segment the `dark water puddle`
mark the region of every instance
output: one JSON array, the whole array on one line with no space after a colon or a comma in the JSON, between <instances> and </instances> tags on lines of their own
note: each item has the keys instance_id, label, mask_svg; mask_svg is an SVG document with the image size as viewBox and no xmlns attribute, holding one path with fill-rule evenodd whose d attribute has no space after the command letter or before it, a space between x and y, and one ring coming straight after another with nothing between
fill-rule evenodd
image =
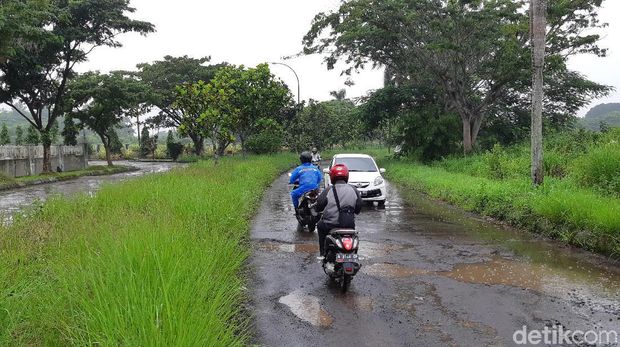
<instances>
[{"instance_id":1,"label":"dark water puddle","mask_svg":"<svg viewBox=\"0 0 620 347\"><path fill-rule=\"evenodd\" d=\"M341 299L344 305L350 309L356 311L365 311L369 312L373 310L374 306L374 300L369 297L359 296L349 294L342 295Z\"/></svg>"},{"instance_id":2,"label":"dark water puddle","mask_svg":"<svg viewBox=\"0 0 620 347\"><path fill-rule=\"evenodd\" d=\"M333 322L333 318L331 316L326 310L322 308L318 298L304 293L300 291L296 291L279 299L279 303L286 305L294 315L303 321L307 322L315 326L327 328L331 326Z\"/></svg>"},{"instance_id":3,"label":"dark water puddle","mask_svg":"<svg viewBox=\"0 0 620 347\"><path fill-rule=\"evenodd\" d=\"M362 270L365 273L371 276L379 277L396 278L402 278L409 277L417 275L426 275L432 273L431 271L423 269L418 269L398 264L384 263L376 263L371 265L363 267Z\"/></svg>"}]
</instances>

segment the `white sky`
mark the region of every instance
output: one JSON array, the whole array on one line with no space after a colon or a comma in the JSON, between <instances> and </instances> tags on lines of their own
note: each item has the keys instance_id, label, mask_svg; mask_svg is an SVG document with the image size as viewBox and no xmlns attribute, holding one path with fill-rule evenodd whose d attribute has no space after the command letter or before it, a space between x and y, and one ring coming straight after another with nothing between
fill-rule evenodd
<instances>
[{"instance_id":1,"label":"white sky","mask_svg":"<svg viewBox=\"0 0 620 347\"><path fill-rule=\"evenodd\" d=\"M119 69L134 69L137 63L160 60L166 55L178 56L187 55L192 57L211 56L214 63L225 61L239 65L253 66L265 62L281 62L281 57L292 55L301 51L303 37L310 27L313 18L317 13L338 7L339 0L174 0L132 0L131 5L137 9L132 18L153 22L157 31L145 37L133 34L123 35L120 39L124 47L115 49L99 48L92 53L88 62L77 68L81 71L96 70L107 71ZM329 91L347 88L348 97L364 96L369 89L381 88L383 81L382 71L365 71L353 77L356 84L350 88L343 85L347 78L339 76L341 69L329 71L318 56L305 56L284 61L299 74L302 101L311 98L319 100L330 99ZM272 65L270 70L287 84L296 98L297 92L297 83L293 72L281 65Z\"/></svg>"},{"instance_id":2,"label":"white sky","mask_svg":"<svg viewBox=\"0 0 620 347\"><path fill-rule=\"evenodd\" d=\"M121 69L134 69L136 64L162 59L166 55L212 56L212 62L216 63L224 61L251 66L264 62L280 61L280 57L295 54L302 49L301 40L309 28L314 14L338 7L339 0L154 0L132 0L132 6L138 9L133 18L150 21L155 24L157 32L145 37L128 33L120 38L125 47L116 49L98 48L91 54L89 62L78 67L79 71L95 70L106 71ZM600 12L601 21L609 23L600 46L610 48L608 57L579 56L571 59L570 67L581 72L594 81L620 88L620 21L614 21L620 13L620 0L606 0ZM298 72L301 83L301 99L330 100L329 91L344 88L346 78L340 76L340 69L328 71L319 56L297 58L285 61ZM382 71L369 70L353 76L355 86L346 89L349 97L365 95L367 91L382 87ZM272 72L286 82L295 95L297 86L293 73L284 66L273 65ZM620 102L620 90L607 97L593 102Z\"/></svg>"}]
</instances>

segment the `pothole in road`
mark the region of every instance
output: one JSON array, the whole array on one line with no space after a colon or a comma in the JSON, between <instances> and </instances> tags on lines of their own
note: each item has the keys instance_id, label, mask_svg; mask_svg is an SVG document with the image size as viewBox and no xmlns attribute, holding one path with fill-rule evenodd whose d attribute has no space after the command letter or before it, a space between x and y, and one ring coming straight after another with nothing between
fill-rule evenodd
<instances>
[{"instance_id":1,"label":"pothole in road","mask_svg":"<svg viewBox=\"0 0 620 347\"><path fill-rule=\"evenodd\" d=\"M259 242L256 247L259 250L270 252L299 253L319 253L319 249L318 242L308 243L297 243L293 244L289 243L267 242ZM406 250L410 247L406 246L398 245L390 245L361 241L360 243L359 254L362 259L367 259L378 258L387 256L393 252Z\"/></svg>"},{"instance_id":2,"label":"pothole in road","mask_svg":"<svg viewBox=\"0 0 620 347\"><path fill-rule=\"evenodd\" d=\"M278 243L260 243L257 245L257 249L269 252L274 252L297 253L317 253L318 255L319 250L318 243L302 243L298 244Z\"/></svg>"},{"instance_id":3,"label":"pothole in road","mask_svg":"<svg viewBox=\"0 0 620 347\"><path fill-rule=\"evenodd\" d=\"M374 302L371 298L367 297L347 295L342 296L342 303L350 309L355 311L360 310L368 312L373 310Z\"/></svg>"},{"instance_id":4,"label":"pothole in road","mask_svg":"<svg viewBox=\"0 0 620 347\"><path fill-rule=\"evenodd\" d=\"M326 328L331 326L333 322L333 318L321 306L318 298L310 295L305 294L299 291L296 291L279 299L279 303L283 304L289 307L290 311L300 319L313 325Z\"/></svg>"},{"instance_id":5,"label":"pothole in road","mask_svg":"<svg viewBox=\"0 0 620 347\"><path fill-rule=\"evenodd\" d=\"M517 287L539 291L543 291L543 279L550 279L552 274L548 268L544 265L534 266L528 263L518 262L513 261L502 258L495 257L490 262L467 264L460 264L455 266L452 271L440 272L437 274L462 282L476 284L505 285Z\"/></svg>"},{"instance_id":6,"label":"pothole in road","mask_svg":"<svg viewBox=\"0 0 620 347\"><path fill-rule=\"evenodd\" d=\"M426 275L432 272L424 269L419 269L405 266L397 264L385 263L377 263L362 268L363 272L371 276L380 277L397 278L401 278L408 277L416 275Z\"/></svg>"}]
</instances>

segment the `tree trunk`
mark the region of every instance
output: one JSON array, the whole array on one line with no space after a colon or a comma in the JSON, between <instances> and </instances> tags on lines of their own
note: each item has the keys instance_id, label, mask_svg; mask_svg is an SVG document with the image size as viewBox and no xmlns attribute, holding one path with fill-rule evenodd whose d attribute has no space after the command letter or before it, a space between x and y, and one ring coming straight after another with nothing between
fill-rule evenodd
<instances>
[{"instance_id":1,"label":"tree trunk","mask_svg":"<svg viewBox=\"0 0 620 347\"><path fill-rule=\"evenodd\" d=\"M194 135L189 135L192 140L194 148L194 153L198 156L202 156L204 147L204 138L200 136Z\"/></svg>"},{"instance_id":2,"label":"tree trunk","mask_svg":"<svg viewBox=\"0 0 620 347\"><path fill-rule=\"evenodd\" d=\"M110 139L103 135L100 135L100 138L103 144L105 152L106 160L109 167L113 167L113 163L111 157L111 148L110 150L111 141Z\"/></svg>"},{"instance_id":3,"label":"tree trunk","mask_svg":"<svg viewBox=\"0 0 620 347\"><path fill-rule=\"evenodd\" d=\"M243 136L239 136L240 141L242 150L242 156L245 160L246 156L245 139L245 137Z\"/></svg>"},{"instance_id":4,"label":"tree trunk","mask_svg":"<svg viewBox=\"0 0 620 347\"><path fill-rule=\"evenodd\" d=\"M106 160L109 167L112 167L113 165L113 163L111 157L110 147L111 146L104 144L104 148L106 153Z\"/></svg>"},{"instance_id":5,"label":"tree trunk","mask_svg":"<svg viewBox=\"0 0 620 347\"><path fill-rule=\"evenodd\" d=\"M43 163L42 172L45 173L50 173L54 171L52 171L51 158L51 143L48 142L50 141L44 141L43 144Z\"/></svg>"},{"instance_id":6,"label":"tree trunk","mask_svg":"<svg viewBox=\"0 0 620 347\"><path fill-rule=\"evenodd\" d=\"M464 154L466 155L472 152L473 148L472 137L471 129L472 131L471 122L469 118L462 117L463 133L463 146Z\"/></svg>"},{"instance_id":7,"label":"tree trunk","mask_svg":"<svg viewBox=\"0 0 620 347\"><path fill-rule=\"evenodd\" d=\"M546 15L547 5L546 0L530 0L530 30L533 54L532 55L532 99L531 122L531 177L534 185L538 185L542 184L544 179L543 160L543 145L542 122L543 100L544 95L543 86L543 77L546 37Z\"/></svg>"},{"instance_id":8,"label":"tree trunk","mask_svg":"<svg viewBox=\"0 0 620 347\"><path fill-rule=\"evenodd\" d=\"M140 124L140 117L138 116L136 116L137 122L137 132L138 142L140 145L141 141Z\"/></svg>"}]
</instances>

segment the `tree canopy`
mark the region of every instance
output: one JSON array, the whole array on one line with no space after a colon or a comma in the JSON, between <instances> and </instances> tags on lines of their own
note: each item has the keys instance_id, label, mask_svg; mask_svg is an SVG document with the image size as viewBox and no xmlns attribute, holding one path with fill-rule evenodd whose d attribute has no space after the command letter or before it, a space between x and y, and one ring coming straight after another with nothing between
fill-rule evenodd
<instances>
[{"instance_id":1,"label":"tree canopy","mask_svg":"<svg viewBox=\"0 0 620 347\"><path fill-rule=\"evenodd\" d=\"M82 126L88 127L99 136L105 148L108 165L113 166L110 155L113 142L118 139L115 129L125 120L127 112L143 101L146 86L136 79L121 72L115 72L108 74L101 74L97 72L89 72L75 78L69 85L69 98L71 105L70 116L80 121Z\"/></svg>"},{"instance_id":2,"label":"tree canopy","mask_svg":"<svg viewBox=\"0 0 620 347\"><path fill-rule=\"evenodd\" d=\"M0 102L5 103L21 114L40 133L44 148L44 160L43 171L47 172L51 171L50 151L50 132L57 119L62 113L69 80L75 76L74 68L77 63L86 61L89 54L94 48L101 46L121 47L117 37L121 33L134 32L145 34L154 31L153 24L129 18L127 14L136 10L129 6L129 0L83 0L77 1L49 0L46 8L50 16L37 17L32 26L44 30L46 35L41 36L13 52L12 58L0 63ZM26 112L21 109L20 105L25 105Z\"/></svg>"},{"instance_id":3,"label":"tree canopy","mask_svg":"<svg viewBox=\"0 0 620 347\"><path fill-rule=\"evenodd\" d=\"M412 1L402 0L353 0L342 3L338 10L317 15L304 40L305 54L326 53L327 68L333 69L337 61L343 60L348 66L344 72L349 74L355 69L383 66L386 70L388 85L411 85L434 89L446 111L459 117L462 124L462 146L466 153L471 151L486 120L498 116L507 117L528 110L531 82L529 22L527 1L503 0ZM606 51L598 47L599 36L588 29L603 27L596 14L602 0L577 1L551 2L548 13L547 65L546 104L547 118L559 121L592 98L608 93L609 88L586 80L583 76L567 69L566 60L571 54L588 53L604 56Z\"/></svg>"}]
</instances>

